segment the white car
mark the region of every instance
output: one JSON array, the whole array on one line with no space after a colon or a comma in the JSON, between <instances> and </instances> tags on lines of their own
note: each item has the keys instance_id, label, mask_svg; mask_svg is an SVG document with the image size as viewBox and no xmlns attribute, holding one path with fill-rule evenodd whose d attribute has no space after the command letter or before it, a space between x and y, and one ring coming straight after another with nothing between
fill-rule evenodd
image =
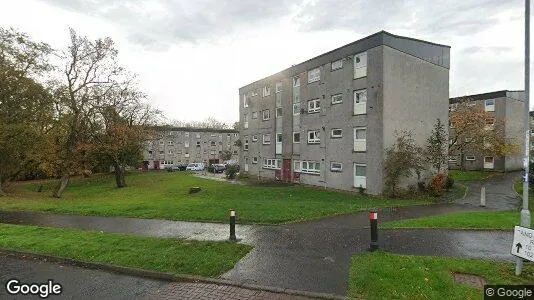
<instances>
[{"instance_id":1,"label":"white car","mask_svg":"<svg viewBox=\"0 0 534 300\"><path fill-rule=\"evenodd\" d=\"M200 171L204 170L204 164L202 163L191 163L187 165L186 170L195 171Z\"/></svg>"}]
</instances>

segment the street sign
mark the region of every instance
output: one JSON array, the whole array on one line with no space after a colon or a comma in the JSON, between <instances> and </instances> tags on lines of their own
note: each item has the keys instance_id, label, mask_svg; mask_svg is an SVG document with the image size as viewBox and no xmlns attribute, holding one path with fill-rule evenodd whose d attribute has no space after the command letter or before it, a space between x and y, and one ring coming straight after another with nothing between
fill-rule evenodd
<instances>
[{"instance_id":1,"label":"street sign","mask_svg":"<svg viewBox=\"0 0 534 300\"><path fill-rule=\"evenodd\" d=\"M515 226L514 232L514 236L512 244L511 253L512 255L532 261L534 261L534 230L527 228L519 226Z\"/></svg>"}]
</instances>

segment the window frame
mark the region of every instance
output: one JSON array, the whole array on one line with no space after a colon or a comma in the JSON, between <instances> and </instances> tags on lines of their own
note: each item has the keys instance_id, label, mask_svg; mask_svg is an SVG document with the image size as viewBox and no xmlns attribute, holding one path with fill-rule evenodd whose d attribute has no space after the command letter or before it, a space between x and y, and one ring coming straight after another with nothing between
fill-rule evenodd
<instances>
[{"instance_id":1,"label":"window frame","mask_svg":"<svg viewBox=\"0 0 534 300\"><path fill-rule=\"evenodd\" d=\"M270 145L271 143L271 134L263 134L262 137L262 144L265 145ZM268 137L268 139L265 138Z\"/></svg>"},{"instance_id":2,"label":"window frame","mask_svg":"<svg viewBox=\"0 0 534 300\"><path fill-rule=\"evenodd\" d=\"M312 99L307 101L308 107L308 113L310 114L315 113L319 113L321 109L320 100L319 98L315 99ZM313 102L313 106L312 104ZM318 103L318 107L317 105Z\"/></svg>"},{"instance_id":3,"label":"window frame","mask_svg":"<svg viewBox=\"0 0 534 300\"><path fill-rule=\"evenodd\" d=\"M344 131L340 128L332 128L331 131L331 136L329 137L334 138L342 138L343 136L342 131ZM339 129L340 133L338 134L334 134L334 131L338 131Z\"/></svg>"},{"instance_id":4,"label":"window frame","mask_svg":"<svg viewBox=\"0 0 534 300\"><path fill-rule=\"evenodd\" d=\"M283 112L282 107L277 107L275 110L275 117L277 118L281 118L283 115L282 110Z\"/></svg>"},{"instance_id":5,"label":"window frame","mask_svg":"<svg viewBox=\"0 0 534 300\"><path fill-rule=\"evenodd\" d=\"M335 94L331 95L331 104L336 105L334 104L339 104L343 103L343 93L337 93L339 94ZM335 98L339 98L341 100L335 101L334 101Z\"/></svg>"},{"instance_id":6,"label":"window frame","mask_svg":"<svg viewBox=\"0 0 534 300\"><path fill-rule=\"evenodd\" d=\"M314 83L315 82L320 81L321 76L320 67L316 67L307 71L308 80L308 84Z\"/></svg>"},{"instance_id":7,"label":"window frame","mask_svg":"<svg viewBox=\"0 0 534 300\"><path fill-rule=\"evenodd\" d=\"M367 127L354 127L353 135L353 141L354 145L353 150L355 152L366 152L366 143L367 131ZM361 130L365 131L365 139L357 138L357 131L359 131ZM357 144L355 143L363 144L363 150L358 150L361 148L356 149Z\"/></svg>"},{"instance_id":8,"label":"window frame","mask_svg":"<svg viewBox=\"0 0 534 300\"><path fill-rule=\"evenodd\" d=\"M331 163L330 161L330 171L333 172L343 172L343 163L339 162L332 161ZM339 165L339 168L337 168L332 165L337 164Z\"/></svg>"},{"instance_id":9,"label":"window frame","mask_svg":"<svg viewBox=\"0 0 534 300\"><path fill-rule=\"evenodd\" d=\"M300 136L300 132L296 131L298 132L293 132L293 143L296 144L300 144L300 139L301 141ZM298 135L298 141L295 140L295 135Z\"/></svg>"},{"instance_id":10,"label":"window frame","mask_svg":"<svg viewBox=\"0 0 534 300\"><path fill-rule=\"evenodd\" d=\"M262 120L265 121L269 120L270 118L270 110L268 109L264 109L266 110L262 110Z\"/></svg>"},{"instance_id":11,"label":"window frame","mask_svg":"<svg viewBox=\"0 0 534 300\"><path fill-rule=\"evenodd\" d=\"M316 130L308 130L307 135L308 144L319 144L321 143L320 138L320 130L318 129ZM313 133L315 137L312 139L310 139L310 134Z\"/></svg>"},{"instance_id":12,"label":"window frame","mask_svg":"<svg viewBox=\"0 0 534 300\"><path fill-rule=\"evenodd\" d=\"M465 155L465 160L468 161L474 161L476 160L476 156L474 155Z\"/></svg>"},{"instance_id":13,"label":"window frame","mask_svg":"<svg viewBox=\"0 0 534 300\"><path fill-rule=\"evenodd\" d=\"M337 59L339 60L332 61L331 64L331 71L333 71L338 70L343 68L343 59ZM339 66L336 66L336 67L333 65L337 63L339 63Z\"/></svg>"}]
</instances>

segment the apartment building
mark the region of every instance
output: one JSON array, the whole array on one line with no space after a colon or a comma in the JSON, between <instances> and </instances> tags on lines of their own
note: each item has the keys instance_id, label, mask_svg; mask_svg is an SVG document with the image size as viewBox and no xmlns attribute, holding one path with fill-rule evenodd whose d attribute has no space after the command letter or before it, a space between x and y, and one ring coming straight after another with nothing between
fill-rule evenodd
<instances>
[{"instance_id":1,"label":"apartment building","mask_svg":"<svg viewBox=\"0 0 534 300\"><path fill-rule=\"evenodd\" d=\"M241 169L252 175L285 181L345 190L357 190L361 185L368 193L379 194L384 190L383 169L384 150L394 142L396 131L411 130L417 142L423 145L438 117L445 123L448 118L448 104L450 47L415 39L395 35L382 31L293 66L278 73L249 84L239 89L240 135L243 143L240 155Z\"/></svg>"},{"instance_id":2,"label":"apartment building","mask_svg":"<svg viewBox=\"0 0 534 300\"><path fill-rule=\"evenodd\" d=\"M162 127L157 129L159 135L157 140L147 141L147 146L144 154L143 169L162 169L178 165L196 162L213 163L217 163L224 162L220 155L226 150L231 151L232 155L229 163L237 163L238 158L239 148L235 143L239 138L239 134L238 130L222 129L190 128L182 128Z\"/></svg>"},{"instance_id":3,"label":"apartment building","mask_svg":"<svg viewBox=\"0 0 534 300\"><path fill-rule=\"evenodd\" d=\"M450 111L454 111L459 103L465 103L469 106L480 108L491 114L494 118L486 119L488 130L495 130L495 126L505 126L499 130L506 141L519 145L520 149L524 149L524 141L523 137L525 133L523 121L525 95L524 91L513 91L504 90L479 94L462 96L449 99L449 107ZM522 162L524 150L520 150L519 152L513 155L503 156L490 156L479 153L468 153L464 154L464 168L468 170L485 170L508 171L519 170L523 168ZM454 169L458 169L461 165L460 157L457 153L453 153L449 158L449 168ZM450 128L451 137L454 133L454 128ZM496 125L496 120L503 121Z\"/></svg>"}]
</instances>

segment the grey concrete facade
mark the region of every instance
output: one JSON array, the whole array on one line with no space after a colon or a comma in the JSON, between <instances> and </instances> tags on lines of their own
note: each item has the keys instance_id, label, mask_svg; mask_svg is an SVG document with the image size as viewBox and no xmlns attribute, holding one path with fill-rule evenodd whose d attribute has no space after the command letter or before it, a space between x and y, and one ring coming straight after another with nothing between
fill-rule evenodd
<instances>
[{"instance_id":1,"label":"grey concrete facade","mask_svg":"<svg viewBox=\"0 0 534 300\"><path fill-rule=\"evenodd\" d=\"M157 139L147 142L147 147L143 153L144 159L143 165L145 169L163 169L182 164L198 162L207 162L219 160L221 163L220 154L224 151L231 151L232 155L230 162L237 163L240 148L235 144L239 138L239 134L238 130L222 129L184 128L175 128L169 127L157 129L158 135Z\"/></svg>"},{"instance_id":2,"label":"grey concrete facade","mask_svg":"<svg viewBox=\"0 0 534 300\"><path fill-rule=\"evenodd\" d=\"M412 131L416 141L422 145L426 140L437 117L445 123L448 118L448 98L450 47L390 34L382 31L245 86L239 89L240 134L244 142L240 157L241 169L254 176L269 178L343 190L357 190L361 184L369 194L377 194L383 191L382 169L385 149L394 142L395 131ZM269 135L270 141L264 141L264 135ZM318 131L318 139L314 139L314 131ZM300 136L300 141L294 140L295 135Z\"/></svg>"},{"instance_id":3,"label":"grey concrete facade","mask_svg":"<svg viewBox=\"0 0 534 300\"><path fill-rule=\"evenodd\" d=\"M523 138L525 131L523 123L524 107L524 91L510 91L505 90L480 94L457 97L449 99L450 109L454 109L455 105L459 103L469 103L468 105L485 111L492 115L496 121L495 126L501 131L503 136L506 141L518 146L518 152L507 156L490 156L475 152L465 153L464 162L464 168L468 170L480 170L511 171L523 169L523 163L524 143ZM460 168L461 163L460 161L461 157L456 153L451 153L449 160L449 168L454 169ZM486 104L488 100L494 100L494 107L490 109ZM454 130L450 129L451 135L454 135Z\"/></svg>"}]
</instances>

